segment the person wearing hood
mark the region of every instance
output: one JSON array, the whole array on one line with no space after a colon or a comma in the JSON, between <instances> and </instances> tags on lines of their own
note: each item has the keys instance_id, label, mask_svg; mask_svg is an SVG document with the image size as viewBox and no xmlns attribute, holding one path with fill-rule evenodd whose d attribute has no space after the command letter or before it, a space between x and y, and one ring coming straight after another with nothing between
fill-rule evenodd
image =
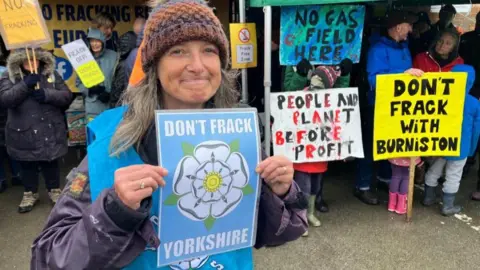
<instances>
[{"instance_id":1,"label":"person wearing hood","mask_svg":"<svg viewBox=\"0 0 480 270\"><path fill-rule=\"evenodd\" d=\"M436 158L427 172L425 177L425 196L423 202L424 206L430 206L436 203L436 188L438 184L438 180L442 175L445 168L445 181L443 185L443 199L442 214L446 216L450 216L461 212L462 208L454 204L456 194L459 189L463 168L466 163L468 157L474 155L480 135L480 101L469 94L475 80L475 71L473 67L468 65L456 65L451 72L465 72L468 74L466 92L463 113L463 118L460 149L460 156L456 157L444 157Z\"/></svg>"},{"instance_id":2,"label":"person wearing hood","mask_svg":"<svg viewBox=\"0 0 480 270\"><path fill-rule=\"evenodd\" d=\"M102 112L109 108L110 95L112 88L115 69L118 63L118 54L111 50L105 48L105 35L98 29L94 28L90 28L87 37L88 43L87 45L103 73L105 78L104 82L90 88L85 87L79 78L77 78L76 83L77 88L81 91L85 99L85 110L88 123L89 122Z\"/></svg>"},{"instance_id":3,"label":"person wearing hood","mask_svg":"<svg viewBox=\"0 0 480 270\"><path fill-rule=\"evenodd\" d=\"M361 159L357 159L357 174L355 196L364 203L371 205L378 205L378 198L370 188L373 176L374 168L373 154L372 152L375 98L377 89L376 81L377 75L386 74L406 73L416 76L424 75L422 71L417 69L412 68L412 59L408 45L407 39L412 30L412 26L417 20L416 16L405 11L394 10L387 13L387 29L377 41L372 41L373 44L368 53L367 58L367 77L370 89L367 93L367 104L364 115L362 118L362 131L365 154L365 158ZM385 160L377 163L379 168L377 178L381 182L388 183L391 178L391 166L389 162Z\"/></svg>"},{"instance_id":4,"label":"person wearing hood","mask_svg":"<svg viewBox=\"0 0 480 270\"><path fill-rule=\"evenodd\" d=\"M137 45L137 35L133 31L129 31L120 37L118 50L119 56L119 62L116 67L113 81L112 85L112 89L110 97L110 107L113 108L117 106L122 94L127 87L129 78L128 65L128 57L132 51Z\"/></svg>"},{"instance_id":5,"label":"person wearing hood","mask_svg":"<svg viewBox=\"0 0 480 270\"><path fill-rule=\"evenodd\" d=\"M420 69L425 72L450 72L454 66L465 63L464 62L463 58L459 56L459 49L460 37L454 29L446 29L440 32L436 40L432 44L430 49L426 52L421 53L416 56L413 63L414 68Z\"/></svg>"},{"instance_id":6,"label":"person wearing hood","mask_svg":"<svg viewBox=\"0 0 480 270\"><path fill-rule=\"evenodd\" d=\"M41 168L50 200L55 204L61 195L60 180L58 159L66 154L68 150L67 141L67 127L64 112L69 106L73 99L73 94L60 76L55 70L55 60L52 54L41 49L35 49L36 61L29 61L25 49L12 51L7 62L7 72L0 78L0 106L8 109L5 137L7 151L11 158L18 162L22 171L22 179L25 190L18 211L22 213L31 211L39 199L38 186L38 168ZM34 74L32 66L38 66L38 74Z\"/></svg>"}]
</instances>

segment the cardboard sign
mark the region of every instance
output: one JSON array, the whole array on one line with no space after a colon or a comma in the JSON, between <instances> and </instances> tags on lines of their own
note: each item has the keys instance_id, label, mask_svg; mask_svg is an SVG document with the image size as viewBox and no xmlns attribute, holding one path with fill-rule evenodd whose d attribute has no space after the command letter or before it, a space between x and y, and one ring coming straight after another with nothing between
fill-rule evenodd
<instances>
[{"instance_id":1,"label":"cardboard sign","mask_svg":"<svg viewBox=\"0 0 480 270\"><path fill-rule=\"evenodd\" d=\"M256 109L232 109L234 110L184 111L156 111L156 126L158 142L159 164L170 172L165 179L167 185L160 190L158 235L162 242L158 250L158 267L193 259L254 246L256 233L257 208L261 183L255 169L260 161L260 147Z\"/></svg>"},{"instance_id":2,"label":"cardboard sign","mask_svg":"<svg viewBox=\"0 0 480 270\"><path fill-rule=\"evenodd\" d=\"M4 0L0 5L0 32L5 43L6 48L9 50L28 47L37 47L50 42L50 37L37 0Z\"/></svg>"},{"instance_id":3,"label":"cardboard sign","mask_svg":"<svg viewBox=\"0 0 480 270\"><path fill-rule=\"evenodd\" d=\"M460 149L466 82L467 77L466 73L427 73L420 78L405 74L377 75L374 135L374 160L404 157L453 156L460 156Z\"/></svg>"},{"instance_id":4,"label":"cardboard sign","mask_svg":"<svg viewBox=\"0 0 480 270\"><path fill-rule=\"evenodd\" d=\"M348 157L364 158L358 92L358 88L340 88L326 90L271 93L271 113L274 118L272 130L273 146L275 155L286 155L292 162L297 163L342 160Z\"/></svg>"},{"instance_id":5,"label":"cardboard sign","mask_svg":"<svg viewBox=\"0 0 480 270\"><path fill-rule=\"evenodd\" d=\"M104 75L98 64L95 60L93 56L83 40L80 39L61 46L80 79L86 88L90 88L103 82L105 79Z\"/></svg>"},{"instance_id":6,"label":"cardboard sign","mask_svg":"<svg viewBox=\"0 0 480 270\"><path fill-rule=\"evenodd\" d=\"M236 23L234 24L230 24L230 34L232 57L232 68L234 69L253 68L257 66L257 48L256 27L255 23Z\"/></svg>"},{"instance_id":7,"label":"cardboard sign","mask_svg":"<svg viewBox=\"0 0 480 270\"><path fill-rule=\"evenodd\" d=\"M282 7L281 16L280 59L280 65L296 65L304 58L308 60L315 65L330 65L339 64L343 59L347 58L351 59L354 63L358 63L360 59L365 13L365 7L354 5L313 5L311 6L298 6Z\"/></svg>"}]
</instances>

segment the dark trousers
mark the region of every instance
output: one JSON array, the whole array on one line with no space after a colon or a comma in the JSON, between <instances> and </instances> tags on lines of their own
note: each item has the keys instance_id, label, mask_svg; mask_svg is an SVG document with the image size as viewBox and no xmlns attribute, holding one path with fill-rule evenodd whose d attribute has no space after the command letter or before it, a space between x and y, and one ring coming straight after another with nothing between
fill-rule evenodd
<instances>
[{"instance_id":1,"label":"dark trousers","mask_svg":"<svg viewBox=\"0 0 480 270\"><path fill-rule=\"evenodd\" d=\"M24 186L26 192L30 192L37 193L39 184L39 168L42 173L45 180L47 190L56 189L60 188L60 176L58 160L55 160L50 162L46 161L33 161L35 162L18 161L21 168L22 178L22 182Z\"/></svg>"},{"instance_id":2,"label":"dark trousers","mask_svg":"<svg viewBox=\"0 0 480 270\"><path fill-rule=\"evenodd\" d=\"M374 119L374 108L370 106L362 111L362 134L364 154L364 159L356 159L357 167L356 188L363 190L367 190L370 188L373 178L374 170L376 164L378 171L378 176L384 179L390 179L392 174L391 170L391 166L389 161L385 160L374 162L373 157L373 141Z\"/></svg>"},{"instance_id":3,"label":"dark trousers","mask_svg":"<svg viewBox=\"0 0 480 270\"><path fill-rule=\"evenodd\" d=\"M308 173L297 171L295 171L294 175L294 179L295 181L298 185L301 191L307 196L313 195L317 195L320 191L323 185L322 186L323 178L323 174L321 173Z\"/></svg>"}]
</instances>

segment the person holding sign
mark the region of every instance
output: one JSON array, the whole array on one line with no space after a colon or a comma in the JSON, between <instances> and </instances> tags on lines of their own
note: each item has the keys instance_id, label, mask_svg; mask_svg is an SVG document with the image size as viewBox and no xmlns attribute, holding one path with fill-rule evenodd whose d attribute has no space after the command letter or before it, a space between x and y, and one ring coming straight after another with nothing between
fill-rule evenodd
<instances>
[{"instance_id":1,"label":"person holding sign","mask_svg":"<svg viewBox=\"0 0 480 270\"><path fill-rule=\"evenodd\" d=\"M30 59L27 49L20 49L12 52L7 61L7 67L8 71L4 73L0 81L0 107L8 109L5 137L7 151L11 158L19 162L22 173L22 180L25 190L18 211L22 213L30 212L39 199L38 186L38 167L42 170L49 196L52 203L56 203L60 196L60 173L58 159L66 154L68 150L67 143L67 129L64 112L70 105L73 95L60 76L55 70L55 60L52 54L42 49L35 49L36 61Z\"/></svg>"},{"instance_id":2,"label":"person holding sign","mask_svg":"<svg viewBox=\"0 0 480 270\"><path fill-rule=\"evenodd\" d=\"M365 158L358 160L357 167L357 175L355 196L359 198L364 203L372 205L378 204L377 195L370 191L370 187L372 179L374 166L372 149L373 135L374 110L377 75L384 74L407 73L415 76L419 76L423 75L423 71L412 68L412 59L407 42L408 36L412 31L412 26L417 20L416 16L404 11L393 10L387 14L387 30L379 40L370 48L367 58L367 72L370 89L367 94L368 102L368 108L362 118L365 119L362 127ZM378 162L379 169L377 178L382 181L388 182L391 177L391 166L387 160Z\"/></svg>"},{"instance_id":3,"label":"person holding sign","mask_svg":"<svg viewBox=\"0 0 480 270\"><path fill-rule=\"evenodd\" d=\"M435 159L426 174L425 185L425 196L423 202L424 206L430 206L436 203L436 188L438 184L438 180L442 175L445 168L446 181L443 185L443 199L442 214L446 216L450 216L461 212L462 208L454 204L456 193L458 192L464 166L469 156L474 156L478 141L480 137L480 101L468 94L465 97L463 115L462 132L460 150L460 156L456 157L441 157ZM467 94L471 89L475 80L475 71L472 66L466 65L456 65L451 72L467 72Z\"/></svg>"},{"instance_id":4,"label":"person holding sign","mask_svg":"<svg viewBox=\"0 0 480 270\"><path fill-rule=\"evenodd\" d=\"M147 22L141 53L141 64L146 77L136 85L126 90L124 102L126 106L107 111L89 124L88 155L68 176L68 183L61 199L49 216L45 229L33 243L31 269L169 269L174 268L169 266L157 268L157 248L162 244L157 236L158 211L159 203L158 189L166 185L164 177L174 173L158 166L157 135L155 124L155 109L179 111L209 108L228 108L237 107L238 91L234 88L235 82L228 72L229 60L229 43L219 20L204 0L153 1L153 10ZM256 247L280 244L297 239L306 231L305 201L293 179L293 165L286 157L272 156L259 163L255 171L263 178L258 211ZM202 264L196 269L212 269L219 265L224 269L253 270L253 256L251 247L201 258ZM188 253L214 245L225 245L226 239L214 240L199 237L181 245L175 244L174 253ZM174 269L190 269L190 262L176 264Z\"/></svg>"},{"instance_id":5,"label":"person holding sign","mask_svg":"<svg viewBox=\"0 0 480 270\"><path fill-rule=\"evenodd\" d=\"M76 84L78 88L83 93L85 100L85 110L87 118L87 122L89 122L99 114L109 108L110 94L112 88L115 69L118 63L118 55L113 51L106 48L105 43L105 35L98 29L93 28L89 29L87 37L88 41L87 45L93 55L105 77L104 83L88 88L84 86L81 80L77 78Z\"/></svg>"}]
</instances>

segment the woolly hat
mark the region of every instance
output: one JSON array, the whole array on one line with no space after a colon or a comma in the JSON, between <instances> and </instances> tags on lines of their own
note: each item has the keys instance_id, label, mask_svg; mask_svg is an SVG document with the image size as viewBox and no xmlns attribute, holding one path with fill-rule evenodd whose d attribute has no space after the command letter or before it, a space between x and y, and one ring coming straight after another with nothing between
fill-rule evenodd
<instances>
[{"instance_id":1,"label":"woolly hat","mask_svg":"<svg viewBox=\"0 0 480 270\"><path fill-rule=\"evenodd\" d=\"M339 76L341 75L339 70L338 72L334 66L318 66L315 70L312 75L311 84L311 88L315 88L330 89L334 86Z\"/></svg>"},{"instance_id":2,"label":"woolly hat","mask_svg":"<svg viewBox=\"0 0 480 270\"><path fill-rule=\"evenodd\" d=\"M216 45L220 52L220 59L223 67L226 68L229 61L229 45L228 40L220 22L211 9L204 0L154 0L149 2L153 9L145 25L143 46L141 46L142 69L145 72L154 65L166 51L175 46L185 42L199 40L209 42Z\"/></svg>"}]
</instances>

